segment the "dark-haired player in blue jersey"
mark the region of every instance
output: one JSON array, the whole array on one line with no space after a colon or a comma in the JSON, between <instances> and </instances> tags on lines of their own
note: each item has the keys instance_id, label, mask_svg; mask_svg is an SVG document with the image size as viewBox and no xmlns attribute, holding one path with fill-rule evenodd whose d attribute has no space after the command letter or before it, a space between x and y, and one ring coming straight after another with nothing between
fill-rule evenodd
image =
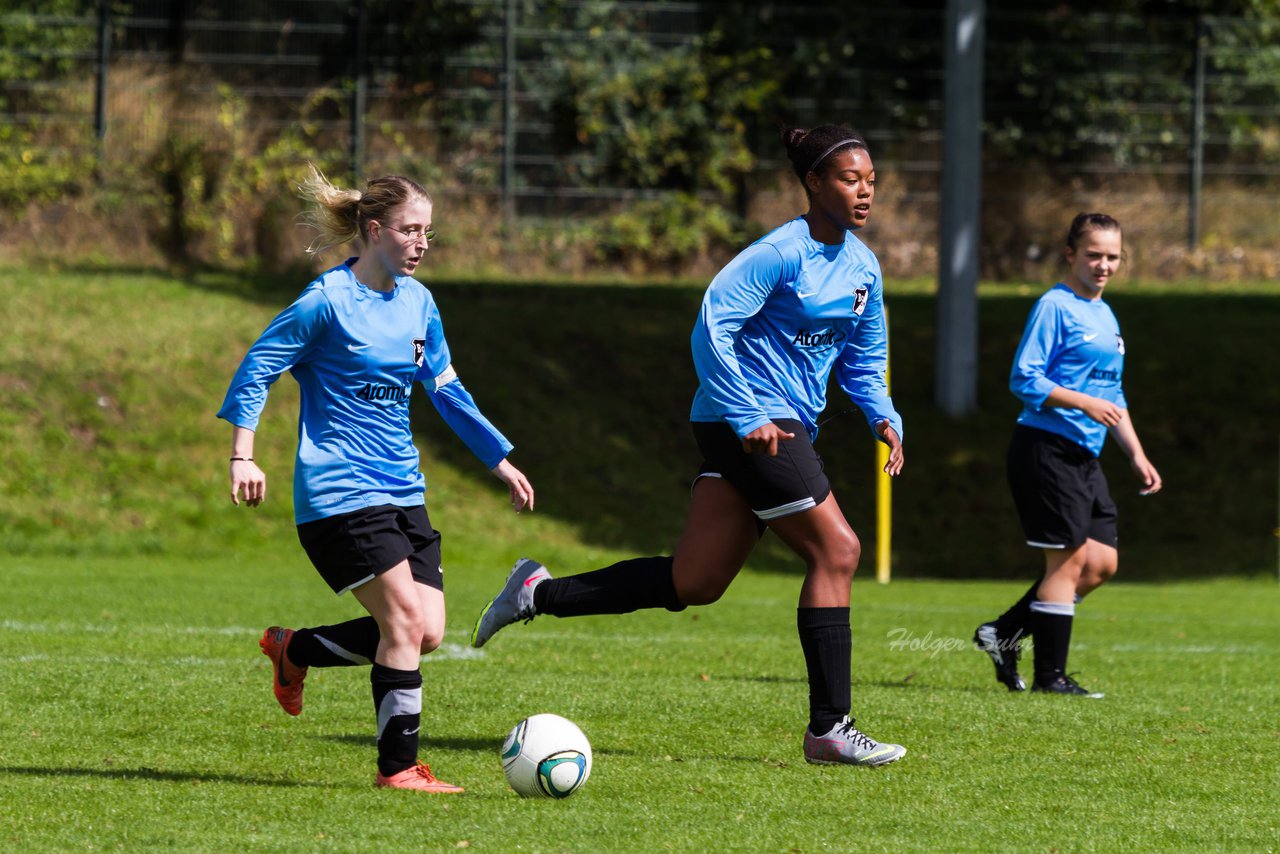
<instances>
[{"instance_id":1,"label":"dark-haired player in blue jersey","mask_svg":"<svg viewBox=\"0 0 1280 854\"><path fill-rule=\"evenodd\" d=\"M299 538L316 569L335 593L350 592L371 615L335 625L293 630L274 626L265 631L259 646L273 663L275 696L287 714L301 714L303 681L309 667L370 665L377 729L377 786L454 794L463 789L437 779L418 756L422 685L420 656L439 647L446 626L439 533L433 529L424 505L424 482L410 428L408 401L415 381L422 384L438 412L470 449L509 488L514 509L533 508L534 492L527 479L506 459L513 446L482 415L456 374L431 292L411 277L433 237L431 198L419 184L398 175L374 179L361 191L336 189L313 168L301 191L310 204L309 221L320 233L310 252L359 240L362 254L320 275L267 328L249 350L234 377L218 415L234 425L230 475L232 501L257 506L266 498L266 477L253 458L255 433L270 385L287 369L302 391L293 497Z\"/></svg>"},{"instance_id":2,"label":"dark-haired player in blue jersey","mask_svg":"<svg viewBox=\"0 0 1280 854\"><path fill-rule=\"evenodd\" d=\"M1122 235L1119 223L1107 214L1078 214L1069 228L1065 252L1071 273L1040 298L1030 314L1011 372L1010 389L1024 403L1008 453L1008 478L1028 545L1043 551L1045 570L1024 596L999 618L978 627L973 640L994 661L996 678L1013 692L1026 689L1017 667L1021 636L1028 632L1034 637L1034 691L1097 697L1077 684L1065 671L1076 603L1114 575L1118 565L1116 509L1098 459L1108 432L1115 438L1142 483L1141 495L1155 494L1162 486L1161 477L1144 453L1131 420L1122 384L1125 347L1116 318L1101 296L1122 258Z\"/></svg>"},{"instance_id":3,"label":"dark-haired player in blue jersey","mask_svg":"<svg viewBox=\"0 0 1280 854\"><path fill-rule=\"evenodd\" d=\"M794 129L783 135L789 157L810 201L809 212L772 231L744 250L712 280L692 334L693 360L700 382L692 407L693 433L705 461L695 480L686 524L673 556L639 558L580 575L552 578L545 567L527 558L516 563L504 588L479 617L471 641L480 647L505 625L543 613L560 617L625 613L644 608L679 609L716 602L735 578L767 526L805 562L807 571L800 593L796 622L808 672L810 713L802 750L808 762L880 765L902 757L904 747L875 741L858 730L850 717L850 585L860 554L859 541L840 509L813 445L830 373L866 416L874 436L892 449L886 471L896 476L903 468L902 426L886 388L887 342L881 272L875 255L852 233L866 223L874 196L874 167L864 139L846 127L827 125L808 131Z\"/></svg>"}]
</instances>

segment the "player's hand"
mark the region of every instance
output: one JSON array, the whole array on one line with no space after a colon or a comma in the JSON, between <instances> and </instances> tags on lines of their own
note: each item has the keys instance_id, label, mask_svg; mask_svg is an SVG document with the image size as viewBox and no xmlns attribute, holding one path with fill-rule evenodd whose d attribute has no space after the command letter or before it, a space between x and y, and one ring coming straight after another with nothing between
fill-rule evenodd
<instances>
[{"instance_id":1,"label":"player's hand","mask_svg":"<svg viewBox=\"0 0 1280 854\"><path fill-rule=\"evenodd\" d=\"M235 460L230 463L231 497L234 505L239 506L242 492L245 503L249 506L254 507L259 506L266 498L266 477L264 472L259 468L255 462L248 460Z\"/></svg>"},{"instance_id":2,"label":"player's hand","mask_svg":"<svg viewBox=\"0 0 1280 854\"><path fill-rule=\"evenodd\" d=\"M1085 414L1095 421L1108 427L1116 427L1124 418L1125 410L1115 404L1100 398L1089 398L1088 402L1081 407Z\"/></svg>"},{"instance_id":3,"label":"player's hand","mask_svg":"<svg viewBox=\"0 0 1280 854\"><path fill-rule=\"evenodd\" d=\"M491 469L492 473L507 485L510 491L510 498L512 506L517 513L524 509L534 510L534 490L530 482L517 468L505 458Z\"/></svg>"},{"instance_id":4,"label":"player's hand","mask_svg":"<svg viewBox=\"0 0 1280 854\"><path fill-rule=\"evenodd\" d=\"M765 453L769 456L777 456L778 442L793 439L795 434L784 431L775 424L768 423L750 432L742 441L743 449L749 453Z\"/></svg>"},{"instance_id":5,"label":"player's hand","mask_svg":"<svg viewBox=\"0 0 1280 854\"><path fill-rule=\"evenodd\" d=\"M901 474L904 464L904 452L900 438L895 430L886 422L880 422L884 425L880 435L889 447L890 451L889 459L883 470L892 477Z\"/></svg>"},{"instance_id":6,"label":"player's hand","mask_svg":"<svg viewBox=\"0 0 1280 854\"><path fill-rule=\"evenodd\" d=\"M1144 455L1140 455L1131 460L1131 466L1142 481L1143 486L1139 493L1144 496L1153 495L1161 490L1163 483L1160 474Z\"/></svg>"}]
</instances>

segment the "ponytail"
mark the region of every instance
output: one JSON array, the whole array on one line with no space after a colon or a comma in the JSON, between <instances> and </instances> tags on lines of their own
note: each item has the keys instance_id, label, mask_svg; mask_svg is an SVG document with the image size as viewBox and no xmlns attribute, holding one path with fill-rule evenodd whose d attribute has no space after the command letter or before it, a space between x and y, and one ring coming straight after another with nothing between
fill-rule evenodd
<instances>
[{"instance_id":1,"label":"ponytail","mask_svg":"<svg viewBox=\"0 0 1280 854\"><path fill-rule=\"evenodd\" d=\"M381 221L401 205L415 197L430 202L432 198L422 186L406 177L394 175L386 176L369 181L364 191L338 188L326 179L314 164L308 163L309 174L298 187L299 195L308 203L308 209L300 216L300 221L316 230L318 234L306 250L308 254L315 255L335 246L347 244L359 238L367 238L367 225L372 220Z\"/></svg>"}]
</instances>

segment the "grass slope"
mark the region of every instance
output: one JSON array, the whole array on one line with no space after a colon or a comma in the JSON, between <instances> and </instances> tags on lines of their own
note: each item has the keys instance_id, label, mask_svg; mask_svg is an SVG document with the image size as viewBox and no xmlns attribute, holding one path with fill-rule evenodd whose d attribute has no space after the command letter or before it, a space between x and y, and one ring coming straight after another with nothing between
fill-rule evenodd
<instances>
[{"instance_id":1,"label":"grass slope","mask_svg":"<svg viewBox=\"0 0 1280 854\"><path fill-rule=\"evenodd\" d=\"M435 850L540 851L991 851L1273 851L1280 827L1274 795L1280 781L1275 584L1267 581L1227 580L1156 585L1111 585L1081 607L1072 659L1085 685L1108 692L1102 702L1009 694L992 680L986 657L967 648L972 627L1022 591L1014 582L902 581L883 588L865 580L854 585L854 712L868 732L909 746L903 761L880 770L806 766L799 753L806 691L794 623L795 578L748 570L718 605L677 614L648 612L618 618L552 619L511 627L478 653L463 646L472 616L500 581L504 546L481 544L454 558L449 571L451 614L445 646L425 662L424 756L442 777L468 787L461 797L375 791L367 669L312 670L302 718L287 718L271 698L269 664L255 649L261 625L339 620L356 613L351 598L336 599L284 548L247 562L145 558L68 560L36 557L5 560L6 603L0 631L0 849L29 852L80 850L305 851ZM594 744L597 761L588 786L568 802L522 801L506 788L497 760L501 737L521 716L555 710L580 723Z\"/></svg>"},{"instance_id":2,"label":"grass slope","mask_svg":"<svg viewBox=\"0 0 1280 854\"><path fill-rule=\"evenodd\" d=\"M269 477L272 500L258 512L233 511L224 495L227 427L213 417L237 362L271 316L296 295L304 279L198 273L180 279L143 272L64 274L5 270L0 345L0 554L113 554L252 555L267 544L292 540L290 491L297 399L293 380L278 382L261 426L257 454ZM685 422L694 379L686 339L701 294L698 286L547 285L433 282L460 373L489 415L518 444L515 458L539 491L539 512L529 519L508 518L495 485L417 394L412 410L429 482L431 512L450 543L507 542L507 558L530 551L551 562L568 556L591 563L603 554L667 551L681 525L690 474L699 462ZM1280 301L1267 287L1220 293L1135 287L1127 296L1123 282L1112 299L1130 347L1126 386L1140 433L1168 485L1156 499L1139 499L1132 476L1114 447L1103 455L1121 511L1122 575L1136 579L1232 572L1269 572L1273 566L1280 386L1265 377L1273 362ZM894 568L899 576L1023 577L1034 570L1004 485L1003 456L1017 406L1005 389L1008 366L1036 288L987 288L982 303L981 413L964 421L945 420L932 406L934 302L917 283L896 292L890 283L895 398L906 419L908 467L895 492ZM825 426L819 443L841 503L871 552L873 541L872 442L860 415L844 413ZM764 569L794 571L792 558L767 541L754 562ZM831 412L849 408L835 391Z\"/></svg>"}]
</instances>

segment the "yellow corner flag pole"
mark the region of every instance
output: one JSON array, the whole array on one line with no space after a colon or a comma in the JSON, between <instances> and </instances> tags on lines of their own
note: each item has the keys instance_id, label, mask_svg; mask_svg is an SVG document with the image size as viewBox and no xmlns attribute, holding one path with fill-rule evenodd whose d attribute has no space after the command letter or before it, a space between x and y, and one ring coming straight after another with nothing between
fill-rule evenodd
<instances>
[{"instance_id":1,"label":"yellow corner flag pole","mask_svg":"<svg viewBox=\"0 0 1280 854\"><path fill-rule=\"evenodd\" d=\"M876 522L876 578L879 583L886 584L890 582L891 571L890 567L892 515L892 478L883 470L889 461L890 449L884 442L876 441L876 503L877 507ZM889 368L886 362L886 391L889 390ZM888 327L888 313L886 305L884 311L886 334Z\"/></svg>"}]
</instances>

